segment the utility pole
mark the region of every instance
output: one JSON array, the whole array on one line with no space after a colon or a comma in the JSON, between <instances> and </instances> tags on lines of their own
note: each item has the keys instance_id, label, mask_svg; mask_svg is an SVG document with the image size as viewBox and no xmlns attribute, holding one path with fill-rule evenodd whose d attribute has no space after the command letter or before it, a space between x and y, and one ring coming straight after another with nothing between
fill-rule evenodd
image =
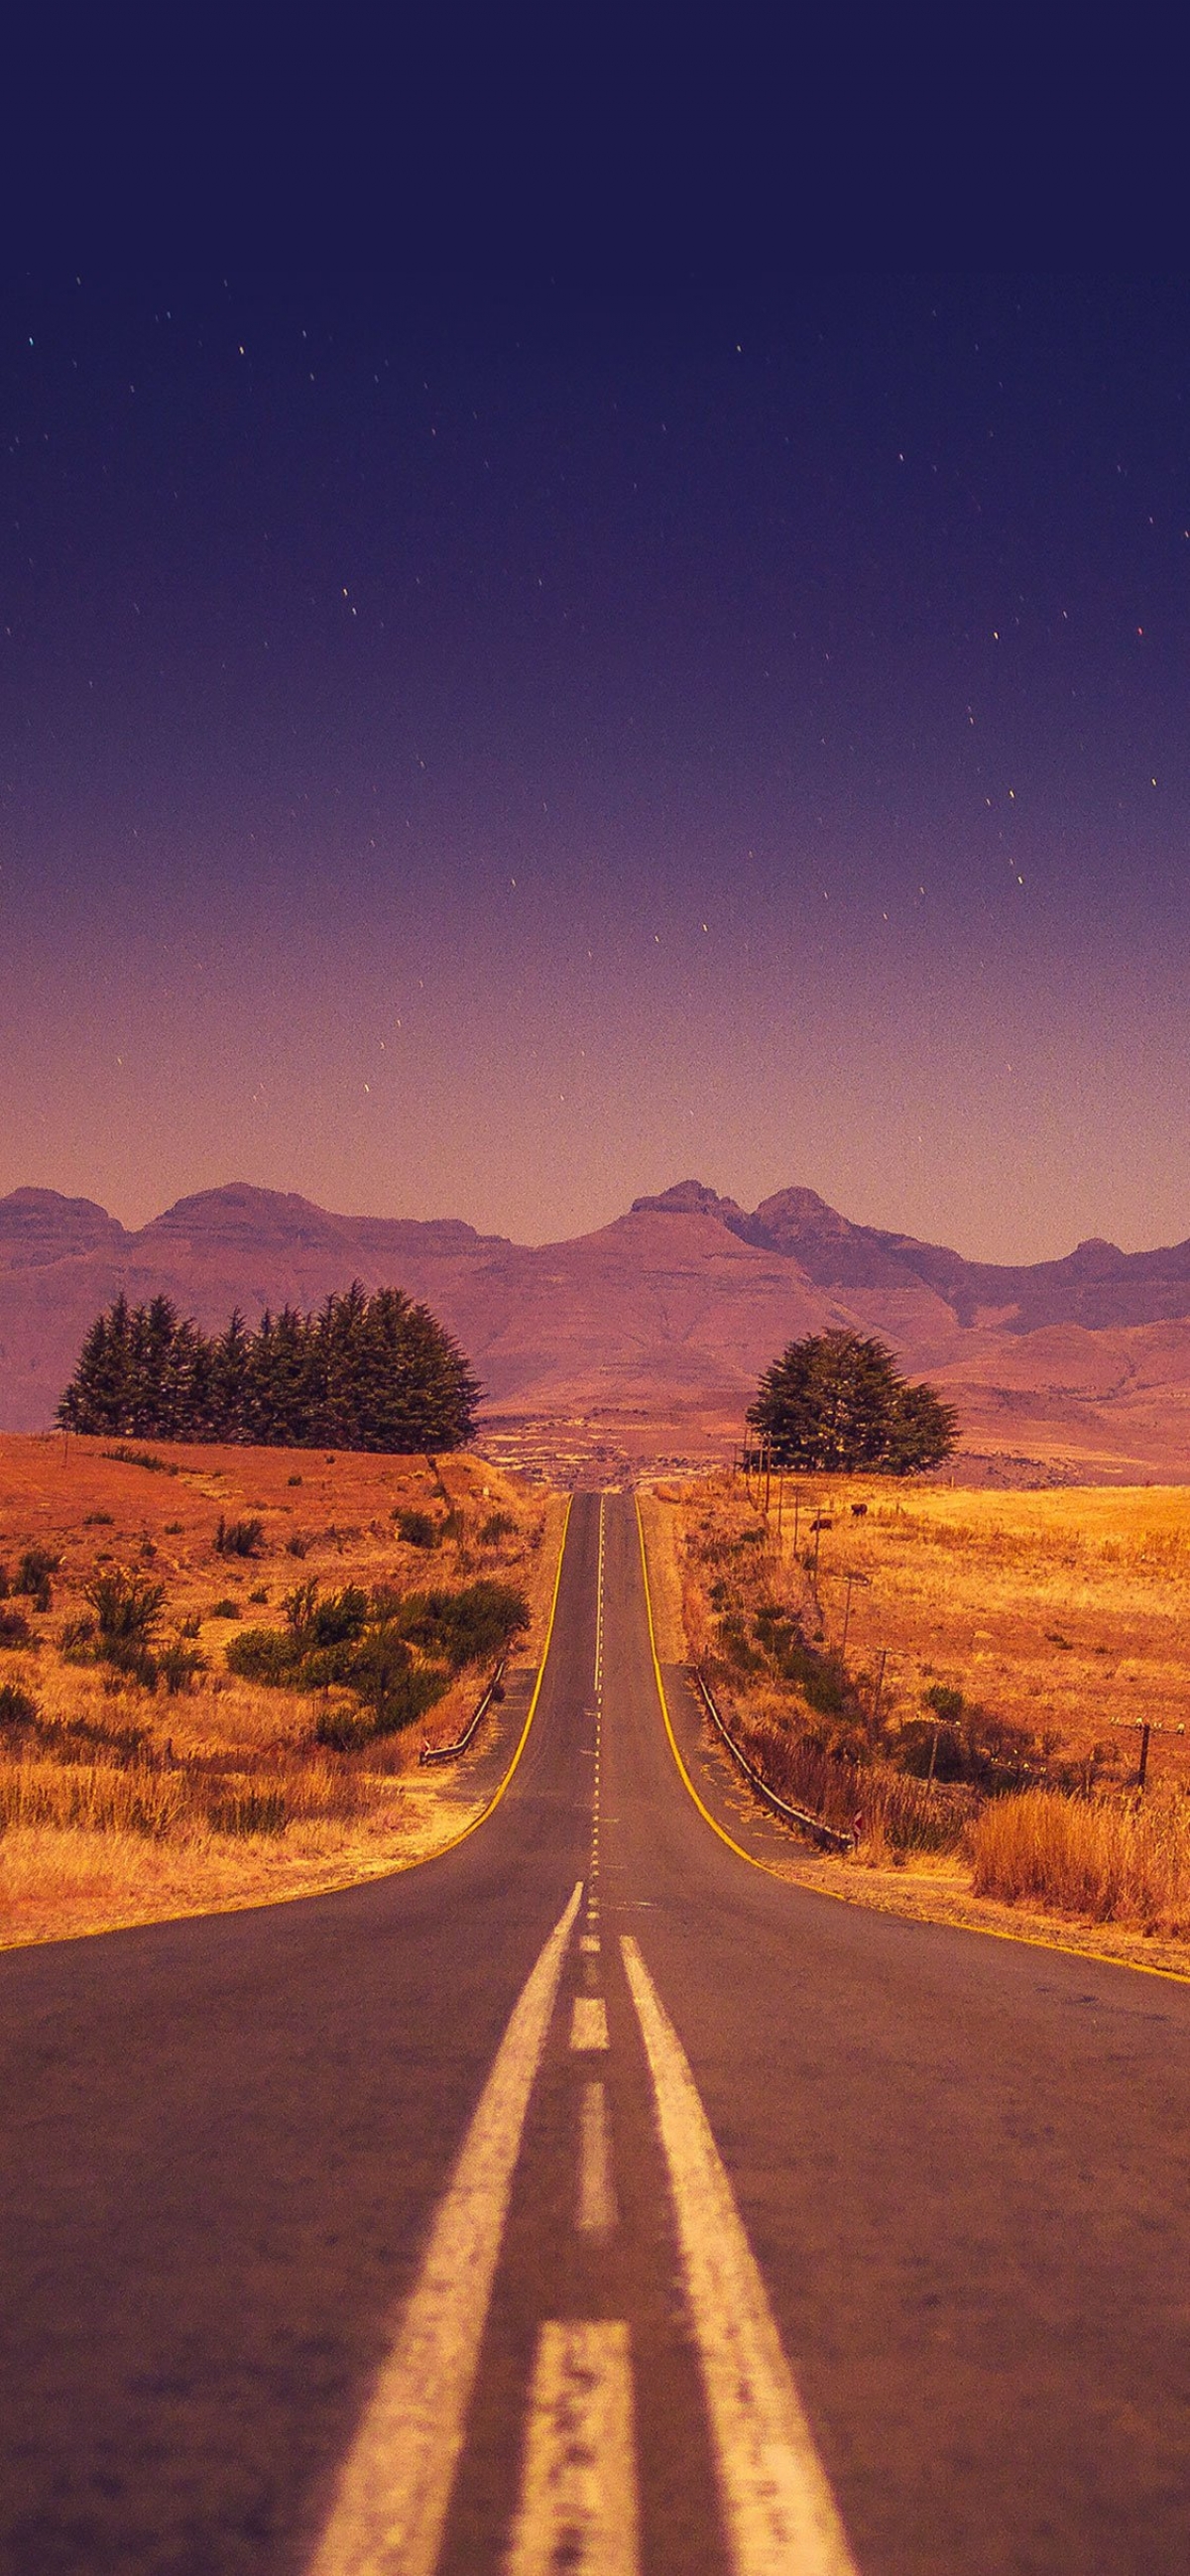
<instances>
[{"instance_id":1,"label":"utility pole","mask_svg":"<svg viewBox=\"0 0 1190 2576\"><path fill-rule=\"evenodd\" d=\"M857 1571L848 1571L845 1576L846 1594L842 1640L840 1652L840 1660L845 1666L853 1587L870 1588L870 1578Z\"/></svg>"}]
</instances>

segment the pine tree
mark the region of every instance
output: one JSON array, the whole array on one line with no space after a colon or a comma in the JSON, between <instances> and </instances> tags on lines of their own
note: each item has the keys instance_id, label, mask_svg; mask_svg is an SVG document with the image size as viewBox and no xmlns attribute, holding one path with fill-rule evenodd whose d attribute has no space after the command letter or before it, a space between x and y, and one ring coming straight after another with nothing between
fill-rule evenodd
<instances>
[{"instance_id":1,"label":"pine tree","mask_svg":"<svg viewBox=\"0 0 1190 2576\"><path fill-rule=\"evenodd\" d=\"M958 1416L928 1385L911 1386L897 1371L891 1352L880 1342L841 1329L791 1343L763 1377L746 1419L769 1441L774 1466L832 1471L855 1470L900 1474L921 1472L940 1463L954 1449Z\"/></svg>"},{"instance_id":2,"label":"pine tree","mask_svg":"<svg viewBox=\"0 0 1190 2576\"><path fill-rule=\"evenodd\" d=\"M411 1453L454 1449L471 1437L480 1390L465 1358L431 1312L392 1287L371 1295L356 1281L311 1316L287 1305L276 1317L266 1308L253 1335L236 1309L222 1335L210 1340L163 1295L131 1311L123 1295L91 1326L57 1411L60 1422L82 1432L298 1446L320 1445Z\"/></svg>"}]
</instances>

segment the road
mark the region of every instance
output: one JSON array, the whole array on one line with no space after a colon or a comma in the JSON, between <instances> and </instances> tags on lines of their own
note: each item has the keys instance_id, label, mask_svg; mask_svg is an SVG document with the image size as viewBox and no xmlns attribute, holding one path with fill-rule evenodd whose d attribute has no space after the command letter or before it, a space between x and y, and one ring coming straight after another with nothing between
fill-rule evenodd
<instances>
[{"instance_id":1,"label":"road","mask_svg":"<svg viewBox=\"0 0 1190 2576\"><path fill-rule=\"evenodd\" d=\"M4 2576L349 2576L569 2569L671 2576L1163 2576L1189 2565L1190 1989L1156 1977L845 1906L777 1880L724 1846L684 1788L660 1715L632 1498L576 1496L539 1705L514 1776L489 1821L438 1862L339 1896L11 1953L0 1960L4 2133L0 2177Z\"/></svg>"}]
</instances>

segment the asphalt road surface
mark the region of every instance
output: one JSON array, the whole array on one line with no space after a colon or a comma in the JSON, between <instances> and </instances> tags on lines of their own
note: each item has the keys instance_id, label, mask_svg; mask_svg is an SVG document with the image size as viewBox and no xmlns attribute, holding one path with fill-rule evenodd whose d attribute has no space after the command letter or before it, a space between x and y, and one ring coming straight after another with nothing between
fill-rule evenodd
<instances>
[{"instance_id":1,"label":"asphalt road surface","mask_svg":"<svg viewBox=\"0 0 1190 2576\"><path fill-rule=\"evenodd\" d=\"M0 1962L5 2142L0 2179L2 2538L4 2576L272 2576L574 2571L656 2576L1170 2576L1190 2565L1189 1988L1083 1959L867 1913L776 1881L718 1840L683 1786L660 1714L632 1498L580 1494L572 1511L553 1638L536 1714L511 1784L489 1821L439 1862L340 1896L7 1954Z\"/></svg>"}]
</instances>

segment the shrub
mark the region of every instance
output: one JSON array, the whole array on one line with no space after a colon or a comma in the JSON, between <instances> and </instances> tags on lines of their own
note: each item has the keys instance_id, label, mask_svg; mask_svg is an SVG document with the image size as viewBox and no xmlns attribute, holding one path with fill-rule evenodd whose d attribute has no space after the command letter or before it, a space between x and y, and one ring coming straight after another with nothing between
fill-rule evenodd
<instances>
[{"instance_id":1,"label":"shrub","mask_svg":"<svg viewBox=\"0 0 1190 2576\"><path fill-rule=\"evenodd\" d=\"M83 1527L114 1526L114 1517L111 1513L101 1510L97 1510L86 1515L83 1522ZM180 1524L168 1526L180 1527Z\"/></svg>"},{"instance_id":2,"label":"shrub","mask_svg":"<svg viewBox=\"0 0 1190 2576\"><path fill-rule=\"evenodd\" d=\"M299 1533L295 1532L290 1535L286 1543L288 1553L296 1559L304 1559L308 1552L307 1542Z\"/></svg>"},{"instance_id":3,"label":"shrub","mask_svg":"<svg viewBox=\"0 0 1190 2576\"><path fill-rule=\"evenodd\" d=\"M506 1511L500 1510L488 1516L482 1525L480 1533L481 1543L489 1545L496 1545L506 1538L514 1537L518 1531L515 1516Z\"/></svg>"},{"instance_id":4,"label":"shrub","mask_svg":"<svg viewBox=\"0 0 1190 2576\"><path fill-rule=\"evenodd\" d=\"M358 1639L363 1633L368 1617L368 1599L361 1587L350 1585L313 1602L303 1633L315 1647L331 1647Z\"/></svg>"},{"instance_id":5,"label":"shrub","mask_svg":"<svg viewBox=\"0 0 1190 2576\"><path fill-rule=\"evenodd\" d=\"M115 1569L96 1576L85 1589L85 1596L95 1614L97 1631L94 1654L151 1690L156 1686L157 1666L150 1647L165 1598L165 1585Z\"/></svg>"},{"instance_id":6,"label":"shrub","mask_svg":"<svg viewBox=\"0 0 1190 2576\"><path fill-rule=\"evenodd\" d=\"M207 1660L196 1645L179 1630L158 1658L158 1668L170 1696L178 1695L187 1689L198 1674L207 1670Z\"/></svg>"},{"instance_id":7,"label":"shrub","mask_svg":"<svg viewBox=\"0 0 1190 2576\"><path fill-rule=\"evenodd\" d=\"M212 1605L207 1615L212 1618L239 1620L242 1616L242 1605L234 1598L229 1596L220 1599Z\"/></svg>"},{"instance_id":8,"label":"shrub","mask_svg":"<svg viewBox=\"0 0 1190 2576\"><path fill-rule=\"evenodd\" d=\"M214 1550L217 1555L250 1558L263 1554L263 1523L259 1518L249 1517L229 1522L220 1514L214 1538Z\"/></svg>"},{"instance_id":9,"label":"shrub","mask_svg":"<svg viewBox=\"0 0 1190 2576\"><path fill-rule=\"evenodd\" d=\"M351 1752L359 1749L368 1741L375 1731L371 1718L358 1711L342 1708L332 1708L320 1713L314 1729L314 1742L336 1752Z\"/></svg>"},{"instance_id":10,"label":"shrub","mask_svg":"<svg viewBox=\"0 0 1190 2576\"><path fill-rule=\"evenodd\" d=\"M60 1569L61 1560L59 1556L41 1548L34 1547L24 1551L11 1587L13 1592L30 1598L36 1611L47 1611L51 1605L50 1577Z\"/></svg>"},{"instance_id":11,"label":"shrub","mask_svg":"<svg viewBox=\"0 0 1190 2576\"><path fill-rule=\"evenodd\" d=\"M458 1592L438 1591L410 1595L402 1607L400 1622L403 1634L431 1658L444 1661L452 1673L463 1670L469 1663L497 1657L529 1623L529 1608L523 1594L512 1585L485 1578Z\"/></svg>"},{"instance_id":12,"label":"shrub","mask_svg":"<svg viewBox=\"0 0 1190 2576\"><path fill-rule=\"evenodd\" d=\"M0 1648L16 1648L29 1643L32 1634L28 1619L23 1612L14 1609L0 1608Z\"/></svg>"},{"instance_id":13,"label":"shrub","mask_svg":"<svg viewBox=\"0 0 1190 2576\"><path fill-rule=\"evenodd\" d=\"M226 1649L225 1660L229 1671L243 1678L272 1686L285 1686L294 1680L296 1667L300 1660L300 1649L296 1650L293 1637L284 1630L251 1628L230 1642Z\"/></svg>"},{"instance_id":14,"label":"shrub","mask_svg":"<svg viewBox=\"0 0 1190 2576\"><path fill-rule=\"evenodd\" d=\"M7 1732L22 1731L36 1725L38 1718L37 1704L29 1693L12 1684L0 1684L0 1730Z\"/></svg>"},{"instance_id":15,"label":"shrub","mask_svg":"<svg viewBox=\"0 0 1190 2576\"><path fill-rule=\"evenodd\" d=\"M393 1513L399 1539L405 1544L428 1551L438 1546L439 1526L432 1514L420 1509L399 1508Z\"/></svg>"},{"instance_id":16,"label":"shrub","mask_svg":"<svg viewBox=\"0 0 1190 2576\"><path fill-rule=\"evenodd\" d=\"M1046 1747L1031 1731L966 1698L959 1688L936 1682L922 1695L930 1715L904 1721L889 1746L898 1767L917 1777L955 1783L964 1782L994 1792L1017 1786L1044 1760Z\"/></svg>"}]
</instances>

